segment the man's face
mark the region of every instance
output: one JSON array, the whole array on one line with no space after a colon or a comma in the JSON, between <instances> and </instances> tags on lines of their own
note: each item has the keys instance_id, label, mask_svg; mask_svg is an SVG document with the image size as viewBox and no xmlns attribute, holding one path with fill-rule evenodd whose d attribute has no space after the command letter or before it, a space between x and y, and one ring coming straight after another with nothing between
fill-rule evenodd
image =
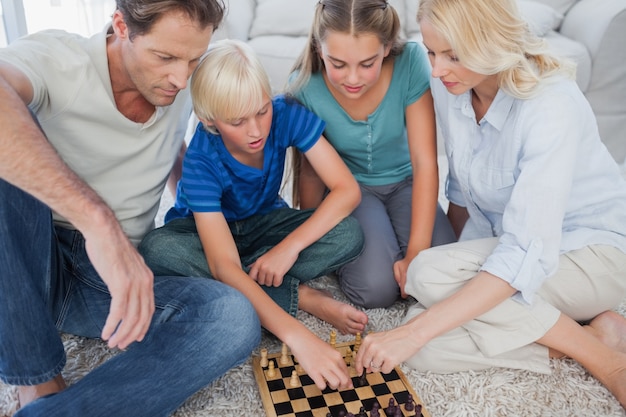
<instances>
[{"instance_id":1,"label":"man's face","mask_svg":"<svg viewBox=\"0 0 626 417\"><path fill-rule=\"evenodd\" d=\"M206 51L213 32L213 26L202 28L183 13L177 12L172 12L163 16L156 22L148 33L135 36L132 41L128 38L124 39L122 50L122 65L133 87L141 93L147 101L156 106L166 106L171 104L179 91L187 86L187 82L193 71L198 64L201 57Z\"/></svg>"}]
</instances>

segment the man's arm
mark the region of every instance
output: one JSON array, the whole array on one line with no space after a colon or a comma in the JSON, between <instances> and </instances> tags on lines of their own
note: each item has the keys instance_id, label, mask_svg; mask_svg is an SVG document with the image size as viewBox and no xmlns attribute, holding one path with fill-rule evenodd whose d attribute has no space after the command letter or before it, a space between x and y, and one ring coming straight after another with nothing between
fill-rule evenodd
<instances>
[{"instance_id":1,"label":"man's arm","mask_svg":"<svg viewBox=\"0 0 626 417\"><path fill-rule=\"evenodd\" d=\"M143 339L154 311L153 275L126 236L112 211L90 186L82 181L63 161L48 141L26 107L33 97L33 89L27 77L12 65L0 62L0 125L4 127L0 139L0 178L27 192L70 221L83 235L86 241L86 250L94 266L108 287L112 297L110 312L102 334L103 339L109 340L109 346L124 348L134 341Z\"/></svg>"}]
</instances>

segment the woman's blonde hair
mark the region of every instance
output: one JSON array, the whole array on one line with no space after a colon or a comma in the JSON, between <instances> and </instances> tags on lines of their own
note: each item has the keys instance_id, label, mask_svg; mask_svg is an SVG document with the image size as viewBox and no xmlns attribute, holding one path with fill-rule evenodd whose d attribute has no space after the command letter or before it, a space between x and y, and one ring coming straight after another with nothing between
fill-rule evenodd
<instances>
[{"instance_id":1,"label":"woman's blonde hair","mask_svg":"<svg viewBox=\"0 0 626 417\"><path fill-rule=\"evenodd\" d=\"M522 99L532 97L544 80L558 73L570 78L575 78L575 63L552 54L544 40L532 34L527 24L520 16L516 0L420 0L417 17L418 22L428 21L438 33L446 39L461 64L472 71L486 75L498 74L499 86L513 96Z\"/></svg>"},{"instance_id":2,"label":"woman's blonde hair","mask_svg":"<svg viewBox=\"0 0 626 417\"><path fill-rule=\"evenodd\" d=\"M194 112L203 121L230 121L256 114L263 106L268 97L272 97L272 91L268 75L257 56L251 47L242 41L226 39L218 41L211 45L192 75L190 86ZM217 133L214 127L205 123L205 128L213 133Z\"/></svg>"},{"instance_id":3,"label":"woman's blonde hair","mask_svg":"<svg viewBox=\"0 0 626 417\"><path fill-rule=\"evenodd\" d=\"M357 36L364 34L375 34L384 46L391 46L391 51L385 59L389 59L400 54L404 47L404 41L401 37L400 22L397 12L386 0L320 0L316 7L313 21L306 47L294 63L291 72L298 71L296 78L287 87L288 91L295 92L302 88L308 81L311 75L320 71L325 67L319 54L320 44L325 41L329 31Z\"/></svg>"}]
</instances>

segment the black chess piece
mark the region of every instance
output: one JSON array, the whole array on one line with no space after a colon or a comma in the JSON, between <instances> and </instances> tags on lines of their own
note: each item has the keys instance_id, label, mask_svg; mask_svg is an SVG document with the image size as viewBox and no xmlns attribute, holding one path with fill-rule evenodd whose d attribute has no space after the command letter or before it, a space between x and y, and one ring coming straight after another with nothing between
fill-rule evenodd
<instances>
[{"instance_id":1,"label":"black chess piece","mask_svg":"<svg viewBox=\"0 0 626 417\"><path fill-rule=\"evenodd\" d=\"M396 406L394 398L390 398L389 401L388 406L385 410L386 415L392 417L394 416L395 412Z\"/></svg>"},{"instance_id":2,"label":"black chess piece","mask_svg":"<svg viewBox=\"0 0 626 417\"><path fill-rule=\"evenodd\" d=\"M409 411L413 411L415 409L415 405L414 400L411 394L408 394L407 396L407 400L405 404L405 410Z\"/></svg>"}]
</instances>

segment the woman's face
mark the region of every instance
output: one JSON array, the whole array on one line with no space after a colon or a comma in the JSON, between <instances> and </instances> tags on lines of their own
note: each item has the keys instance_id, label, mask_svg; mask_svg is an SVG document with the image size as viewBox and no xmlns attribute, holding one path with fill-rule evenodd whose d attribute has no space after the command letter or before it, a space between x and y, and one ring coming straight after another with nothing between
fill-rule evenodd
<instances>
[{"instance_id":1,"label":"woman's face","mask_svg":"<svg viewBox=\"0 0 626 417\"><path fill-rule=\"evenodd\" d=\"M490 77L470 70L462 65L447 41L435 29L426 19L419 22L423 38L423 42L427 50L432 69L432 77L439 78L444 85L451 94L459 95L464 93L479 86Z\"/></svg>"},{"instance_id":2,"label":"woman's face","mask_svg":"<svg viewBox=\"0 0 626 417\"><path fill-rule=\"evenodd\" d=\"M325 66L326 77L330 88L349 99L357 99L364 95L379 79L384 58L389 54L391 48L383 45L375 34L362 34L357 37L350 34L334 32L329 32L324 42L321 43L319 52Z\"/></svg>"}]
</instances>

